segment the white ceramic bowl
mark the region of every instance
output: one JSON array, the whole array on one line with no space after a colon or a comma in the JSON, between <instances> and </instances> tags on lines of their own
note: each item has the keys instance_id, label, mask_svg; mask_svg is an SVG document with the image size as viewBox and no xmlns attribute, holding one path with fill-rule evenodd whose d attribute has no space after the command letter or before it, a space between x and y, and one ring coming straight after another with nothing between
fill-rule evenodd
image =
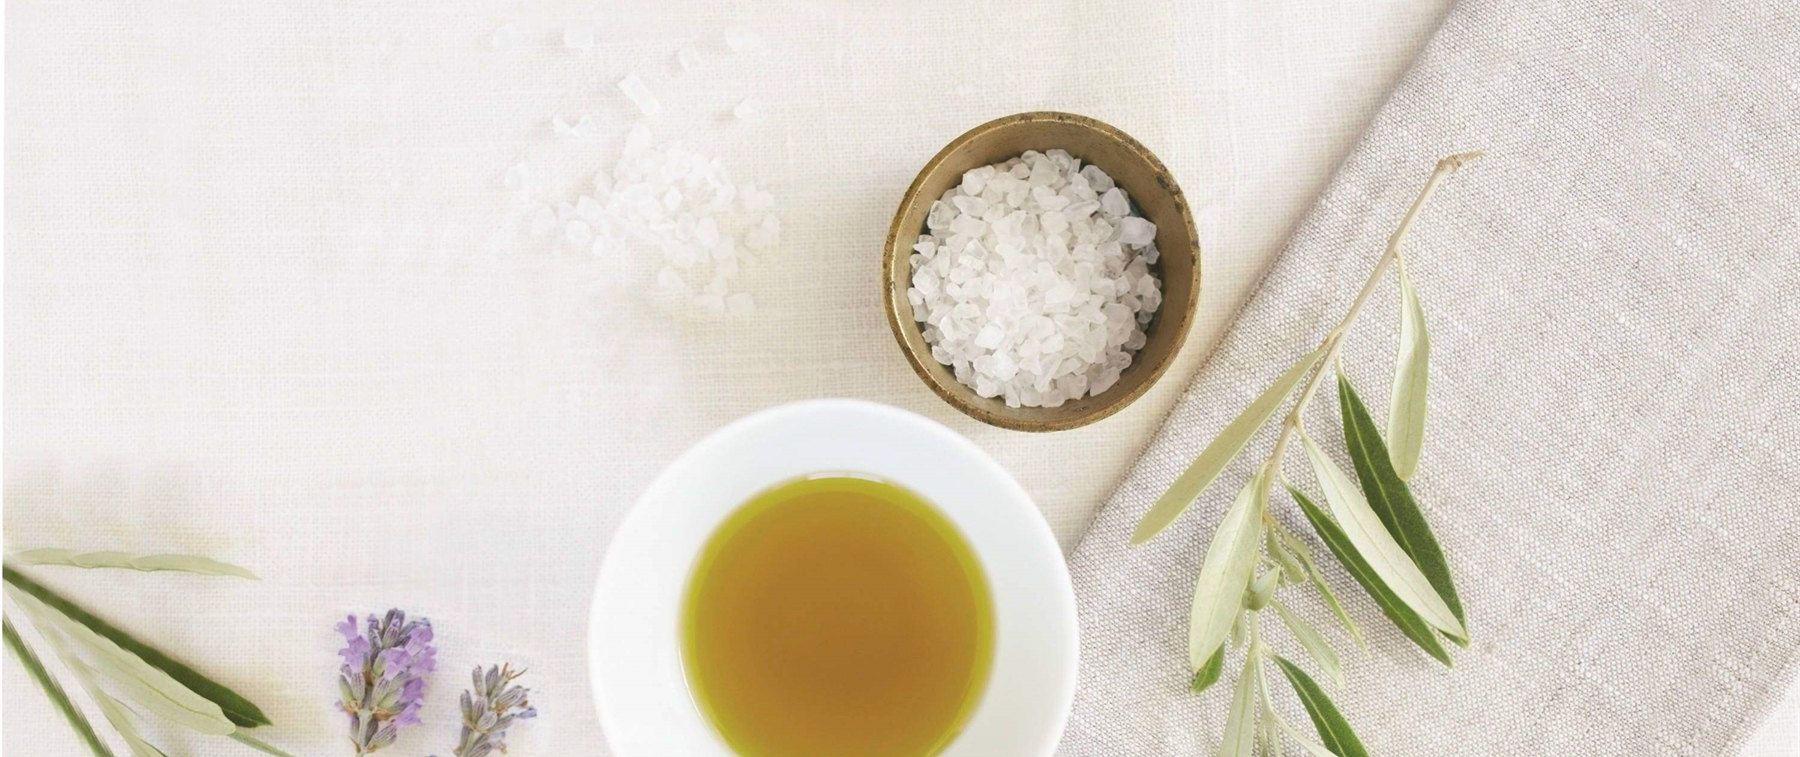
<instances>
[{"instance_id":1,"label":"white ceramic bowl","mask_svg":"<svg viewBox=\"0 0 1800 757\"><path fill-rule=\"evenodd\" d=\"M759 412L720 429L679 457L644 492L615 535L602 566L591 611L588 653L597 706L607 740L616 757L731 757L732 753L694 702L683 671L679 639L679 615L683 590L702 545L727 515L765 487L808 474L842 472L871 475L912 489L936 506L967 538L985 570L995 607L996 641L991 676L973 715L941 757L1040 757L1052 754L1062 732L1076 684L1077 630L1073 593L1061 550L1030 497L1008 473L971 442L931 420L884 405L854 400L818 400L791 404Z\"/></svg>"}]
</instances>

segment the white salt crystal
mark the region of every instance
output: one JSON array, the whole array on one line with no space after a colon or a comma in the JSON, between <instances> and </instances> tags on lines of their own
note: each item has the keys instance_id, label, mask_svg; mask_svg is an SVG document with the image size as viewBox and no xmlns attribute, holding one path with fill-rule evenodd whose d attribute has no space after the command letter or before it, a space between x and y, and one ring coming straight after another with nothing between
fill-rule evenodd
<instances>
[{"instance_id":1,"label":"white salt crystal","mask_svg":"<svg viewBox=\"0 0 1800 757\"><path fill-rule=\"evenodd\" d=\"M689 286L679 273L669 266L664 266L657 272L657 285L665 291L673 294L686 295L690 290Z\"/></svg>"},{"instance_id":2,"label":"white salt crystal","mask_svg":"<svg viewBox=\"0 0 1800 757\"><path fill-rule=\"evenodd\" d=\"M594 198L587 196L581 196L576 203L576 212L582 219L590 224L598 224L604 215L603 207Z\"/></svg>"},{"instance_id":3,"label":"white salt crystal","mask_svg":"<svg viewBox=\"0 0 1800 757\"><path fill-rule=\"evenodd\" d=\"M567 139L584 138L592 135L597 129L588 115L583 114L576 123L572 125L559 116L552 119L553 129L558 137Z\"/></svg>"},{"instance_id":4,"label":"white salt crystal","mask_svg":"<svg viewBox=\"0 0 1800 757\"><path fill-rule=\"evenodd\" d=\"M1156 230L1154 224L1147 220L1137 217L1126 217L1121 220L1119 227L1119 240L1124 244L1141 247L1154 241Z\"/></svg>"},{"instance_id":5,"label":"white salt crystal","mask_svg":"<svg viewBox=\"0 0 1800 757\"><path fill-rule=\"evenodd\" d=\"M585 52L592 50L595 44L595 31L593 27L584 25L574 25L565 29L563 39L565 48Z\"/></svg>"},{"instance_id":6,"label":"white salt crystal","mask_svg":"<svg viewBox=\"0 0 1800 757\"><path fill-rule=\"evenodd\" d=\"M678 69L684 72L691 71L699 67L701 61L698 52L692 48L683 46L676 51L675 58Z\"/></svg>"},{"instance_id":7,"label":"white salt crystal","mask_svg":"<svg viewBox=\"0 0 1800 757\"><path fill-rule=\"evenodd\" d=\"M715 248L721 241L716 219L711 216L705 216L696 223L694 235L697 242L708 249Z\"/></svg>"},{"instance_id":8,"label":"white salt crystal","mask_svg":"<svg viewBox=\"0 0 1800 757\"><path fill-rule=\"evenodd\" d=\"M526 163L521 162L508 169L503 178L505 188L511 191L523 193L529 190L534 184L532 171Z\"/></svg>"},{"instance_id":9,"label":"white salt crystal","mask_svg":"<svg viewBox=\"0 0 1800 757\"><path fill-rule=\"evenodd\" d=\"M927 211L926 232L917 238L908 262L913 274L907 295L935 361L951 367L956 378L985 397L1000 397L1010 406L1053 406L1109 390L1147 339L1144 332L1161 301L1160 283L1149 266L1154 263L1154 225L1133 213L1128 195L1101 169L1084 165L1064 150L1048 150L969 170ZM763 228L757 224L744 236L747 244L764 244Z\"/></svg>"},{"instance_id":10,"label":"white salt crystal","mask_svg":"<svg viewBox=\"0 0 1800 757\"><path fill-rule=\"evenodd\" d=\"M728 31L724 37L725 44L734 53L743 54L757 51L762 45L761 37L751 30L743 27L737 27Z\"/></svg>"},{"instance_id":11,"label":"white salt crystal","mask_svg":"<svg viewBox=\"0 0 1800 757\"><path fill-rule=\"evenodd\" d=\"M592 230L589 224L583 221L575 220L568 223L565 233L566 239L575 246L583 246L589 244L593 237Z\"/></svg>"},{"instance_id":12,"label":"white salt crystal","mask_svg":"<svg viewBox=\"0 0 1800 757\"><path fill-rule=\"evenodd\" d=\"M700 294L693 297L693 303L702 310L712 313L724 313L726 310L725 298L717 294Z\"/></svg>"},{"instance_id":13,"label":"white salt crystal","mask_svg":"<svg viewBox=\"0 0 1800 757\"><path fill-rule=\"evenodd\" d=\"M653 116L661 111L662 106L644 82L634 74L628 74L618 82L618 89L646 116Z\"/></svg>"},{"instance_id":14,"label":"white salt crystal","mask_svg":"<svg viewBox=\"0 0 1800 757\"><path fill-rule=\"evenodd\" d=\"M760 119L761 113L761 105L753 98L745 98L733 108L732 113L737 120L745 122L753 122Z\"/></svg>"},{"instance_id":15,"label":"white salt crystal","mask_svg":"<svg viewBox=\"0 0 1800 757\"><path fill-rule=\"evenodd\" d=\"M1100 198L1101 210L1109 216L1116 218L1127 216L1130 212L1129 200L1123 190L1115 187L1106 191Z\"/></svg>"},{"instance_id":16,"label":"white salt crystal","mask_svg":"<svg viewBox=\"0 0 1800 757\"><path fill-rule=\"evenodd\" d=\"M1103 193L1114 188L1114 180L1106 173L1096 166L1090 164L1082 168L1079 173L1087 182L1092 191Z\"/></svg>"}]
</instances>

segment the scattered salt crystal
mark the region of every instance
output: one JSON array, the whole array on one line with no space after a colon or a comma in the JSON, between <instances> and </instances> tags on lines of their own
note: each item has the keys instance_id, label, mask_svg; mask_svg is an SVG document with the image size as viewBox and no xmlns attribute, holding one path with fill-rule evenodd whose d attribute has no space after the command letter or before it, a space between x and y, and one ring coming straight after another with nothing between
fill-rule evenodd
<instances>
[{"instance_id":1,"label":"scattered salt crystal","mask_svg":"<svg viewBox=\"0 0 1800 757\"><path fill-rule=\"evenodd\" d=\"M690 47L681 47L676 51L675 58L678 69L684 72L695 70L700 64L700 58L698 52Z\"/></svg>"},{"instance_id":2,"label":"scattered salt crystal","mask_svg":"<svg viewBox=\"0 0 1800 757\"><path fill-rule=\"evenodd\" d=\"M657 285L669 293L685 295L690 291L689 285L672 267L664 266L657 272Z\"/></svg>"},{"instance_id":3,"label":"scattered salt crystal","mask_svg":"<svg viewBox=\"0 0 1800 757\"><path fill-rule=\"evenodd\" d=\"M733 108L732 113L737 120L745 122L753 122L759 119L761 112L761 105L753 98L745 98Z\"/></svg>"},{"instance_id":4,"label":"scattered salt crystal","mask_svg":"<svg viewBox=\"0 0 1800 757\"><path fill-rule=\"evenodd\" d=\"M574 25L565 29L563 40L566 48L583 52L591 51L595 44L595 31L593 27L584 25Z\"/></svg>"},{"instance_id":5,"label":"scattered salt crystal","mask_svg":"<svg viewBox=\"0 0 1800 757\"><path fill-rule=\"evenodd\" d=\"M734 53L743 54L753 52L761 47L762 40L755 32L743 27L738 27L726 32L724 39L726 46Z\"/></svg>"},{"instance_id":6,"label":"scattered salt crystal","mask_svg":"<svg viewBox=\"0 0 1800 757\"><path fill-rule=\"evenodd\" d=\"M932 206L909 259L913 278L907 296L934 359L982 396L1001 398L1010 406L1054 406L1111 389L1147 340L1145 330L1161 302L1160 282L1149 267L1155 263L1154 224L1133 214L1129 198L1102 169L1084 165L1064 150L1046 150L970 170ZM747 245L762 243L760 223L744 236Z\"/></svg>"},{"instance_id":7,"label":"scattered salt crystal","mask_svg":"<svg viewBox=\"0 0 1800 757\"><path fill-rule=\"evenodd\" d=\"M558 137L567 139L584 138L592 135L597 128L593 124L591 118L584 113L576 123L572 125L559 116L552 119L553 129Z\"/></svg>"},{"instance_id":8,"label":"scattered salt crystal","mask_svg":"<svg viewBox=\"0 0 1800 757\"><path fill-rule=\"evenodd\" d=\"M533 174L529 166L525 163L521 162L508 169L504 176L504 187L511 191L523 193L529 190L533 184Z\"/></svg>"},{"instance_id":9,"label":"scattered salt crystal","mask_svg":"<svg viewBox=\"0 0 1800 757\"><path fill-rule=\"evenodd\" d=\"M511 47L517 40L518 34L517 26L509 23L497 28L490 39L491 46L495 49L503 49Z\"/></svg>"},{"instance_id":10,"label":"scattered salt crystal","mask_svg":"<svg viewBox=\"0 0 1800 757\"><path fill-rule=\"evenodd\" d=\"M653 116L660 112L662 106L644 82L634 74L628 74L618 82L618 87L625 96L646 116Z\"/></svg>"},{"instance_id":11,"label":"scattered salt crystal","mask_svg":"<svg viewBox=\"0 0 1800 757\"><path fill-rule=\"evenodd\" d=\"M593 237L592 229L588 223L578 220L568 222L566 229L565 236L570 243L576 246L588 245Z\"/></svg>"},{"instance_id":12,"label":"scattered salt crystal","mask_svg":"<svg viewBox=\"0 0 1800 757\"><path fill-rule=\"evenodd\" d=\"M732 291L732 283L744 265L754 262L749 250L768 251L780 244L781 219L773 213L774 196L750 184L736 184L718 161L672 144L658 145L648 129L641 124L631 127L618 162L594 174L592 195L585 194L538 209L530 222L534 235L555 238L607 261L608 275L619 280L653 278L657 288L674 301L707 311L740 315L754 312L754 301L748 293Z\"/></svg>"},{"instance_id":13,"label":"scattered salt crystal","mask_svg":"<svg viewBox=\"0 0 1800 757\"><path fill-rule=\"evenodd\" d=\"M581 196L576 203L577 214L590 225L599 223L603 217L604 209L594 198L587 196Z\"/></svg>"},{"instance_id":14,"label":"scattered salt crystal","mask_svg":"<svg viewBox=\"0 0 1800 757\"><path fill-rule=\"evenodd\" d=\"M703 310L712 313L722 313L726 312L725 298L717 294L701 294L695 296L693 299L694 304Z\"/></svg>"}]
</instances>

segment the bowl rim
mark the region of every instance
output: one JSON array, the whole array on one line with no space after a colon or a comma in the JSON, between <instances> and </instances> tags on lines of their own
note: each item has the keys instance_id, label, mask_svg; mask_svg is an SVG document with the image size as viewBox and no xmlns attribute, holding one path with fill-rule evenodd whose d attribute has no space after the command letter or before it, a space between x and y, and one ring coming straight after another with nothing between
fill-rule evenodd
<instances>
[{"instance_id":1,"label":"bowl rim","mask_svg":"<svg viewBox=\"0 0 1800 757\"><path fill-rule=\"evenodd\" d=\"M913 371L935 394L964 414L993 426L1017 431L1046 432L1065 430L1092 424L1116 414L1148 392L1164 375L1186 342L1198 304L1202 283L1202 252L1194 219L1184 194L1168 169L1147 147L1118 128L1094 118L1062 111L1029 111L993 119L972 128L946 144L920 169L897 206L884 244L882 286L883 303L891 331ZM1168 179L1158 183L1167 190L1193 242L1194 263L1190 291L1174 335L1173 348L1158 363L1151 365L1145 379L1090 412L1076 416L1018 419L998 414L984 405L969 400L955 387L967 388L958 382L954 388L941 381L908 342L906 329L918 327L902 317L896 298L896 283L906 257L899 252L912 246L899 243L910 231L901 227L908 208L915 205L927 177L935 173L959 148L994 131L1022 123L1068 122L1093 131L1115 142L1150 165L1156 175ZM1165 311L1171 303L1164 301L1161 306Z\"/></svg>"}]
</instances>

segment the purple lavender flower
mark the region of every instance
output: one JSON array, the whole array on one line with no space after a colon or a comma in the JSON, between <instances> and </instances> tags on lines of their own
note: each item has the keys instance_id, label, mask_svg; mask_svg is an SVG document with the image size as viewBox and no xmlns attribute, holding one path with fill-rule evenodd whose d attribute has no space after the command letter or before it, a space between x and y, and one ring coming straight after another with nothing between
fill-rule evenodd
<instances>
[{"instance_id":1,"label":"purple lavender flower","mask_svg":"<svg viewBox=\"0 0 1800 757\"><path fill-rule=\"evenodd\" d=\"M359 631L355 616L349 616L335 628L345 637L346 645L339 653L343 660L339 681L340 699L337 705L350 718L350 739L358 755L366 755L393 744L399 729L419 722L417 714L422 705L427 675L435 669L435 648L430 645L433 635L429 619L421 618L409 622L402 610L390 609L385 617L367 616L366 635Z\"/></svg>"},{"instance_id":2,"label":"purple lavender flower","mask_svg":"<svg viewBox=\"0 0 1800 757\"><path fill-rule=\"evenodd\" d=\"M524 670L514 671L508 665L490 667L485 671L478 666L472 671L473 687L461 695L462 730L454 754L458 757L489 757L493 752L506 753L505 730L517 721L536 717L538 711L528 702L529 691L525 687L513 685L513 681L522 675Z\"/></svg>"}]
</instances>

